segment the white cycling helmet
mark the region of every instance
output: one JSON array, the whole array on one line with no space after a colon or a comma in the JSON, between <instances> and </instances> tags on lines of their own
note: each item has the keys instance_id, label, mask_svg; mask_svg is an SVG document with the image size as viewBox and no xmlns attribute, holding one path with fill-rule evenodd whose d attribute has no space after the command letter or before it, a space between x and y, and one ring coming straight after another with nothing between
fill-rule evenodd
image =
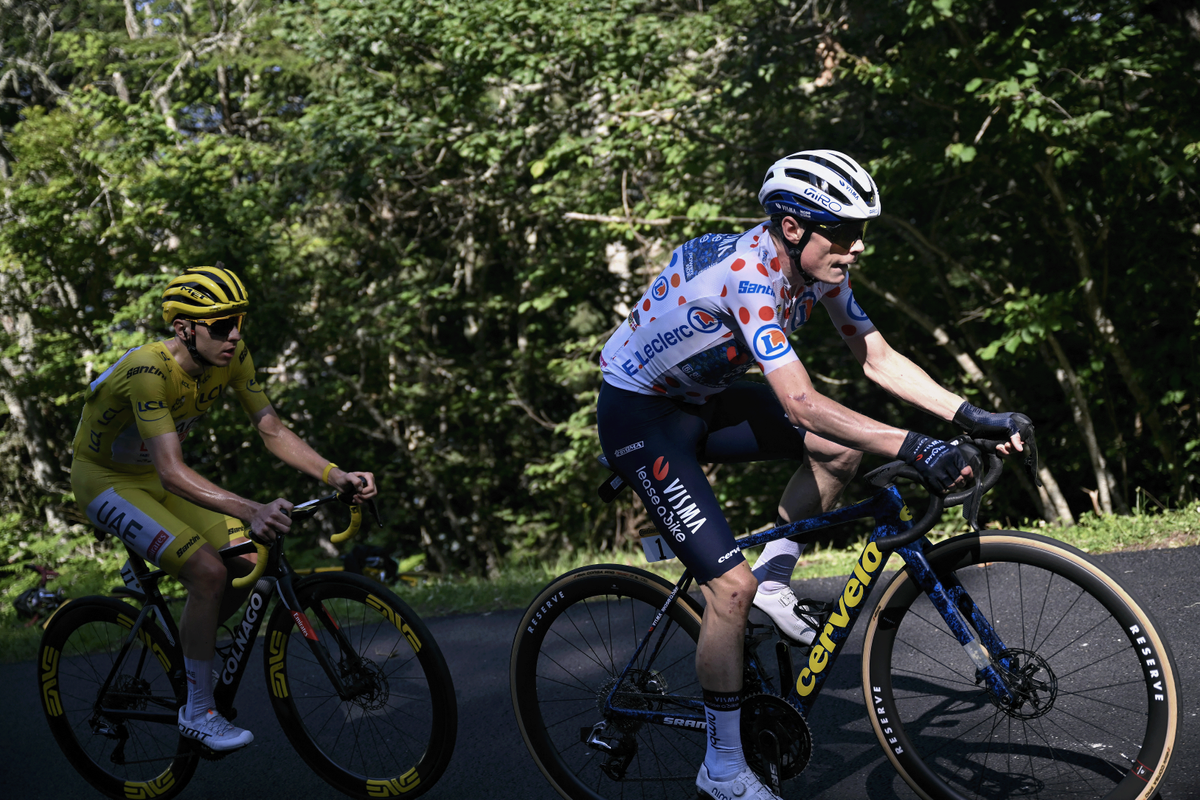
<instances>
[{"instance_id":1,"label":"white cycling helmet","mask_svg":"<svg viewBox=\"0 0 1200 800\"><path fill-rule=\"evenodd\" d=\"M870 175L853 159L842 153L830 150L809 150L795 153L778 160L767 172L758 196L760 202L769 215L781 213L794 215L800 219L828 223L873 219L881 214L881 204L877 187Z\"/></svg>"}]
</instances>

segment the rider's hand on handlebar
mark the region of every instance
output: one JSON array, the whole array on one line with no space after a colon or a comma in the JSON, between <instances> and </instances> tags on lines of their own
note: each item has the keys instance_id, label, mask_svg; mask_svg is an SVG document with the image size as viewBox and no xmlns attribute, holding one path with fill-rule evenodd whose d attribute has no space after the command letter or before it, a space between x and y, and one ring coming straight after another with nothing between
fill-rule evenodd
<instances>
[{"instance_id":1,"label":"rider's hand on handlebar","mask_svg":"<svg viewBox=\"0 0 1200 800\"><path fill-rule=\"evenodd\" d=\"M995 450L1002 455L1009 455L1015 452L1023 452L1026 444L1032 440L1033 424L1030 418L1022 414L1011 412L993 413L984 411L964 401L954 416L953 422L974 438L1001 441Z\"/></svg>"},{"instance_id":2,"label":"rider's hand on handlebar","mask_svg":"<svg viewBox=\"0 0 1200 800\"><path fill-rule=\"evenodd\" d=\"M377 495L377 489L373 473L367 472L346 472L336 468L331 470L327 480L329 484L335 488L343 495L353 495L352 504L361 504Z\"/></svg>"},{"instance_id":3,"label":"rider's hand on handlebar","mask_svg":"<svg viewBox=\"0 0 1200 800\"><path fill-rule=\"evenodd\" d=\"M896 456L916 469L927 486L944 493L964 488L968 479L972 477L973 471L964 454L953 444L910 431Z\"/></svg>"},{"instance_id":4,"label":"rider's hand on handlebar","mask_svg":"<svg viewBox=\"0 0 1200 800\"><path fill-rule=\"evenodd\" d=\"M277 533L287 533L291 526L290 512L294 505L288 501L280 498L267 504L260 505L250 521L250 531L254 534L252 538L267 544L273 542Z\"/></svg>"}]
</instances>

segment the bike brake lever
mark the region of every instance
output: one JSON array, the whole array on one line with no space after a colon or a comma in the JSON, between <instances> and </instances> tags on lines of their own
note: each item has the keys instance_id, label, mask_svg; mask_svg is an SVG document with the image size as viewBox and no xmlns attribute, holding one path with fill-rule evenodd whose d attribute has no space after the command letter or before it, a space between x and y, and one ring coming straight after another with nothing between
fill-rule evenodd
<instances>
[{"instance_id":1,"label":"bike brake lever","mask_svg":"<svg viewBox=\"0 0 1200 800\"><path fill-rule=\"evenodd\" d=\"M376 523L378 527L383 527L383 523L375 503L373 499L369 499L364 502Z\"/></svg>"}]
</instances>

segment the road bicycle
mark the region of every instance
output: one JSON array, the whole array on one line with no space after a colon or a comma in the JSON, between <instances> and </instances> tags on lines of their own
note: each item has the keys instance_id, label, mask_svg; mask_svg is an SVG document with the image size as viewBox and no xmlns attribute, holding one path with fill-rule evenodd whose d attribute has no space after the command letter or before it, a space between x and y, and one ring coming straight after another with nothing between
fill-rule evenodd
<instances>
[{"instance_id":1,"label":"road bicycle","mask_svg":"<svg viewBox=\"0 0 1200 800\"><path fill-rule=\"evenodd\" d=\"M980 530L977 519L981 496L999 480L1002 466L992 443L964 438L955 442L974 451L982 478L972 488L945 498L932 493L924 516L917 522L893 482L901 477L919 481L916 471L896 461L865 476L877 490L869 500L737 540L742 549L871 516L876 524L840 594L819 609L816 641L803 648L768 625L747 624L741 732L747 762L774 789L804 771L813 751L808 719L858 619L869 609L861 665L866 714L889 762L923 800L998 798L1148 800L1159 789L1172 755L1180 717L1180 688L1171 650L1149 612L1115 579L1084 553L1052 538L1020 531ZM639 568L600 564L575 570L552 581L530 605L515 636L510 665L512 701L523 739L543 774L564 799L693 797L696 773L706 753L704 710L694 662L703 609L688 592L693 580L687 570L675 584ZM962 503L972 531L932 544L926 536L947 506ZM600 493L610 500L624 483L614 472ZM882 575L893 553L904 561L890 581ZM642 542L653 561L664 542L655 535ZM873 605L868 600L879 584L885 584Z\"/></svg>"},{"instance_id":2,"label":"road bicycle","mask_svg":"<svg viewBox=\"0 0 1200 800\"><path fill-rule=\"evenodd\" d=\"M283 556L285 535L278 535L270 549L253 541L221 549L224 559L257 551L255 571L233 582L237 587L253 586L231 640L218 645L220 673L214 691L217 710L231 720L237 716L233 703L264 620L264 666L271 705L290 743L321 778L351 797L417 796L431 787L444 772L454 747L457 725L456 700L448 665L426 626L407 604L381 584L357 574L320 572L298 579ZM39 651L38 676L42 705L51 730L68 761L93 787L111 798L171 798L184 789L202 759L215 760L225 756L179 734L176 716L187 695L177 624L158 586L165 572L150 569L130 550L130 562L142 592L122 589L135 604L100 596L72 600L47 622ZM308 518L320 507L340 498L334 493L293 507L292 519ZM349 528L332 538L338 543L352 537L362 523L359 507L351 506ZM280 600L269 614L267 605L276 592Z\"/></svg>"}]
</instances>

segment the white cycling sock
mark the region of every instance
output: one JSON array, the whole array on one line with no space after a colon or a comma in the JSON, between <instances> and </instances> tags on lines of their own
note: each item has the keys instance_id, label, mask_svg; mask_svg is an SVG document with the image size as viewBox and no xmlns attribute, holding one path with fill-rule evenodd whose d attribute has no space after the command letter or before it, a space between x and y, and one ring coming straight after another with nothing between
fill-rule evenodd
<instances>
[{"instance_id":1,"label":"white cycling sock","mask_svg":"<svg viewBox=\"0 0 1200 800\"><path fill-rule=\"evenodd\" d=\"M785 538L768 543L756 561L752 571L759 583L758 592L765 594L775 594L788 586L793 571L805 545Z\"/></svg>"},{"instance_id":2,"label":"white cycling sock","mask_svg":"<svg viewBox=\"0 0 1200 800\"><path fill-rule=\"evenodd\" d=\"M740 736L740 694L718 694L705 691L705 704L707 747L704 762L710 778L716 781L731 780L747 767Z\"/></svg>"},{"instance_id":3,"label":"white cycling sock","mask_svg":"<svg viewBox=\"0 0 1200 800\"><path fill-rule=\"evenodd\" d=\"M184 657L184 663L188 686L188 700L185 712L185 719L196 720L202 716L215 705L213 694L212 667L215 659L200 660Z\"/></svg>"}]
</instances>

